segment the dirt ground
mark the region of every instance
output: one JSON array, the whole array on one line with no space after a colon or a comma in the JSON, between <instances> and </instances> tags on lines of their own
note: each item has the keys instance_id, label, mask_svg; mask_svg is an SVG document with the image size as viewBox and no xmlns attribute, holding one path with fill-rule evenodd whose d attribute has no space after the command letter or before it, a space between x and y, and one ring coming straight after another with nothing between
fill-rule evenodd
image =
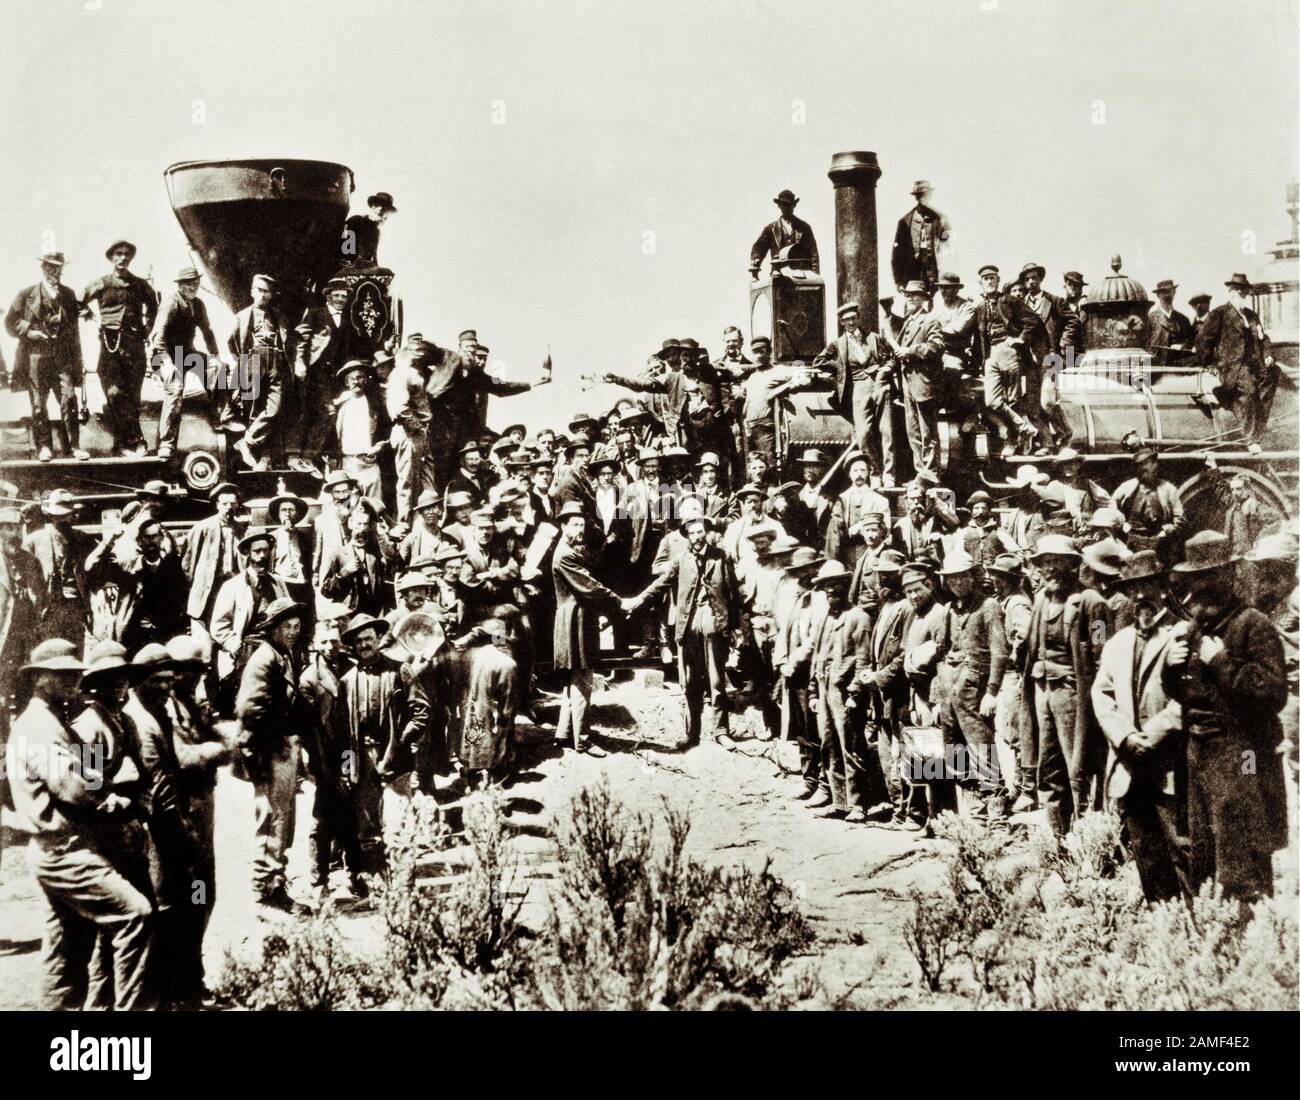
<instances>
[{"instance_id":1,"label":"dirt ground","mask_svg":"<svg viewBox=\"0 0 1300 1100\"><path fill-rule=\"evenodd\" d=\"M958 996L923 993L915 963L902 942L902 924L910 911L909 888L936 886L943 872L941 842L887 829L818 818L802 803L793 801L797 753L790 742L764 742L749 736L758 723L748 714L732 724L739 738L733 751L709 743L681 752L681 698L672 684L662 687L653 679L609 685L594 697L593 728L609 755L602 759L554 749L546 729L520 725L526 766L504 796L519 868L520 889L526 890L525 919L543 912L553 850L549 837L551 813L562 811L573 793L606 777L612 793L633 807L656 813L665 799L691 814L690 851L704 860L761 867L765 861L792 887L817 935L815 954L802 961L821 1005L860 1004L857 993L869 983L871 1007L938 1007L962 1004ZM251 787L222 771L217 790L217 903L204 948L210 975L219 973L226 951L246 957L279 916L259 917L249 882L253 820ZM0 1009L38 1006L40 921L22 833L7 828L0 878ZM307 841L311 788L306 784L298 800L298 827L290 855L291 892L308 900ZM362 947L381 942L377 916L364 911L341 915L342 929ZM1295 895L1295 848L1284 854L1283 891ZM454 849L441 858L448 873L453 873L458 853ZM1026 815L1014 828L1033 827L1037 815ZM392 799L384 809L400 812L401 799Z\"/></svg>"}]
</instances>

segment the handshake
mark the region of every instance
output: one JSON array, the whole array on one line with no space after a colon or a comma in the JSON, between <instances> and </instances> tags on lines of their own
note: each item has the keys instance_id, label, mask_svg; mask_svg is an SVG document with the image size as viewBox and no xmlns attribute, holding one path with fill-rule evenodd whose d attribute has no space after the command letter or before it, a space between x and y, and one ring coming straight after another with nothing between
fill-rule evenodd
<instances>
[{"instance_id":1,"label":"handshake","mask_svg":"<svg viewBox=\"0 0 1300 1100\"><path fill-rule=\"evenodd\" d=\"M619 600L620 609L626 616L634 613L639 609L643 602L643 594L631 597L624 597Z\"/></svg>"}]
</instances>

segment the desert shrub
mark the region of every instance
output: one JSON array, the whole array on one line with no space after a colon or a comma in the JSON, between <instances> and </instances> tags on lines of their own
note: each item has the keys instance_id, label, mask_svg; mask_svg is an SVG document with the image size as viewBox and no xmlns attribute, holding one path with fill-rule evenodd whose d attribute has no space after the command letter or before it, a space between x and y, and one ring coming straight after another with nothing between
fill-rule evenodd
<instances>
[{"instance_id":1,"label":"desert shrub","mask_svg":"<svg viewBox=\"0 0 1300 1100\"><path fill-rule=\"evenodd\" d=\"M757 1000L768 994L784 961L810 943L811 933L789 889L765 866L762 870L709 868L686 855L688 817L665 804L662 835L649 815L632 811L612 798L605 782L580 792L555 826L560 870L541 947L534 955L533 987L538 1003L550 1008L694 1008L726 993Z\"/></svg>"},{"instance_id":2,"label":"desert shrub","mask_svg":"<svg viewBox=\"0 0 1300 1100\"><path fill-rule=\"evenodd\" d=\"M959 957L966 939L965 928L957 901L949 888L926 893L913 886L908 893L913 905L913 914L904 922L903 934L906 945L918 964L924 984L932 993L941 990L944 974L950 962Z\"/></svg>"},{"instance_id":3,"label":"desert shrub","mask_svg":"<svg viewBox=\"0 0 1300 1100\"><path fill-rule=\"evenodd\" d=\"M421 854L445 848L450 840L443 823L414 819L404 823L395 842L390 845L386 873L376 885L375 898L385 929L387 966L397 993L410 1004L432 1007L515 1007L513 988L527 964L524 946L526 931L518 921L522 898L511 895L518 870L504 848L507 836L498 802L493 795L469 799L464 808L464 837L469 847L468 866L453 887L446 890L421 882Z\"/></svg>"},{"instance_id":4,"label":"desert shrub","mask_svg":"<svg viewBox=\"0 0 1300 1100\"><path fill-rule=\"evenodd\" d=\"M215 1002L224 1007L264 1010L319 1011L370 1008L385 1002L389 995L379 966L357 955L342 936L333 913L327 907L309 918L287 922L283 930L269 934L263 941L259 958L252 962L240 960L227 951L223 970L212 989Z\"/></svg>"}]
</instances>

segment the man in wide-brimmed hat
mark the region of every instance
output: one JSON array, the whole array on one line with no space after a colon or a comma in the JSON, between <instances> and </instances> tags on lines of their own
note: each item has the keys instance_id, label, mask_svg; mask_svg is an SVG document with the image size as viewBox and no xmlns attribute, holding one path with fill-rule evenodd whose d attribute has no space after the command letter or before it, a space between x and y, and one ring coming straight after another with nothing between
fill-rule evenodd
<instances>
[{"instance_id":1,"label":"man in wide-brimmed hat","mask_svg":"<svg viewBox=\"0 0 1300 1100\"><path fill-rule=\"evenodd\" d=\"M1191 323L1185 314L1174 308L1173 301L1177 286L1171 279L1162 279L1153 288L1156 299L1148 314L1150 329L1147 349L1151 352L1153 366L1158 367L1177 365L1185 360L1191 352L1193 335Z\"/></svg>"},{"instance_id":2,"label":"man in wide-brimmed hat","mask_svg":"<svg viewBox=\"0 0 1300 1100\"><path fill-rule=\"evenodd\" d=\"M381 504L384 498L384 482L389 469L384 460L388 451L392 425L385 405L383 389L372 377L371 364L360 358L349 358L336 372L336 377L343 381L343 392L334 399L327 415L333 419L334 433L342 469L356 479L361 494Z\"/></svg>"},{"instance_id":3,"label":"man in wide-brimmed hat","mask_svg":"<svg viewBox=\"0 0 1300 1100\"><path fill-rule=\"evenodd\" d=\"M130 241L116 240L107 248L105 255L113 264L113 270L89 283L81 299L82 314L89 319L97 313L99 336L99 354L97 372L104 392L105 404L102 419L112 435L114 453L140 458L148 452L140 427L140 395L146 368L146 340L152 328L157 311L157 296L149 283L127 270L137 251Z\"/></svg>"},{"instance_id":4,"label":"man in wide-brimmed hat","mask_svg":"<svg viewBox=\"0 0 1300 1100\"><path fill-rule=\"evenodd\" d=\"M751 248L749 266L750 279L756 279L764 257L771 255L774 268L780 263L796 268L814 271L819 270L819 255L813 231L808 224L793 213L800 199L791 191L783 188L772 200L778 206L779 218L764 226Z\"/></svg>"},{"instance_id":5,"label":"man in wide-brimmed hat","mask_svg":"<svg viewBox=\"0 0 1300 1100\"><path fill-rule=\"evenodd\" d=\"M171 458L178 447L186 376L192 377L218 401L223 401L226 394L213 386L213 358L220 355L220 348L210 323L205 303L199 296L200 274L191 264L179 269L174 279L176 289L164 302L159 310L148 339L149 370L155 374L163 393L158 429L158 458ZM202 334L205 350L201 353L195 348L196 336Z\"/></svg>"},{"instance_id":6,"label":"man in wide-brimmed hat","mask_svg":"<svg viewBox=\"0 0 1300 1100\"><path fill-rule=\"evenodd\" d=\"M1181 704L1187 737L1188 816L1193 890L1212 878L1226 897L1252 902L1273 894L1272 853L1288 844L1286 798L1281 753L1282 732L1279 713L1287 701L1286 663L1281 637L1262 612L1244 605L1237 582L1237 561L1223 533L1205 530L1187 540L1184 559L1171 572L1191 621L1176 628L1167 663L1178 672L1170 679L1171 691Z\"/></svg>"},{"instance_id":7,"label":"man in wide-brimmed hat","mask_svg":"<svg viewBox=\"0 0 1300 1100\"><path fill-rule=\"evenodd\" d=\"M809 704L811 654L816 628L821 616L820 600L813 585L814 578L827 559L810 547L798 547L784 570L785 578L778 586L773 601L774 637L772 655L773 666L779 677L785 735L796 742L799 751L801 779L792 798L801 801L813 798L821 790L818 807L830 804L829 788L821 768L820 736L814 714Z\"/></svg>"},{"instance_id":8,"label":"man in wide-brimmed hat","mask_svg":"<svg viewBox=\"0 0 1300 1100\"><path fill-rule=\"evenodd\" d=\"M391 194L381 191L370 195L367 200L367 212L351 215L345 222L340 248L341 261L344 265L360 268L373 268L378 266L377 254L381 233L381 227L396 210Z\"/></svg>"},{"instance_id":9,"label":"man in wide-brimmed hat","mask_svg":"<svg viewBox=\"0 0 1300 1100\"><path fill-rule=\"evenodd\" d=\"M1128 529L1128 544L1132 550L1155 549L1167 564L1176 560L1180 554L1186 527L1186 519L1182 502L1176 486L1160 477L1158 452L1154 446L1144 443L1133 452L1131 460L1137 475L1122 483L1114 492L1111 502L1124 516Z\"/></svg>"},{"instance_id":10,"label":"man in wide-brimmed hat","mask_svg":"<svg viewBox=\"0 0 1300 1100\"><path fill-rule=\"evenodd\" d=\"M891 266L893 279L897 292L901 295L905 286L911 281L920 281L929 288L939 276L938 256L946 250L950 229L946 218L928 204L934 189L927 180L917 180L911 189L916 205L898 221L891 256Z\"/></svg>"},{"instance_id":11,"label":"man in wide-brimmed hat","mask_svg":"<svg viewBox=\"0 0 1300 1100\"><path fill-rule=\"evenodd\" d=\"M271 569L273 574L283 581L294 599L306 604L310 603L312 592L311 562L313 555L311 543L311 527L301 525L310 510L306 501L284 489L267 504L267 513L273 540Z\"/></svg>"},{"instance_id":12,"label":"man in wide-brimmed hat","mask_svg":"<svg viewBox=\"0 0 1300 1100\"><path fill-rule=\"evenodd\" d=\"M1087 689L1093 678L1102 646L1111 633L1111 613L1107 602L1094 590L1080 590L1079 568L1082 558L1072 538L1058 534L1044 534L1037 540L1031 559L1043 578L1043 586L1036 595L1022 663L1025 670L1021 711L1033 725L1039 750L1038 789L1044 791L1048 823L1058 836L1068 832L1076 815L1100 807L1105 744L1091 707Z\"/></svg>"},{"instance_id":13,"label":"man in wide-brimmed hat","mask_svg":"<svg viewBox=\"0 0 1300 1100\"><path fill-rule=\"evenodd\" d=\"M959 293L964 285L954 272L942 272L935 283L939 295L931 307L931 315L940 321L944 345L943 361L946 401L964 401L964 396L960 391L960 382L970 371L973 360L973 345L975 322L975 304Z\"/></svg>"},{"instance_id":14,"label":"man in wide-brimmed hat","mask_svg":"<svg viewBox=\"0 0 1300 1100\"><path fill-rule=\"evenodd\" d=\"M1010 810L1015 813L1036 809L1038 804L1037 786L1038 752L1032 725L1020 714L1023 681L1020 664L1032 614L1032 604L1020 555L1003 551L986 560L982 567L998 603L1007 653L1007 659L994 713L994 729L998 746L1016 766L1002 768L1009 791L1016 799Z\"/></svg>"},{"instance_id":15,"label":"man in wide-brimmed hat","mask_svg":"<svg viewBox=\"0 0 1300 1100\"><path fill-rule=\"evenodd\" d=\"M113 1007L120 1010L153 1008L152 959L155 926L152 901L113 864L103 847L100 823L131 812L130 801L113 792L104 768L111 755L107 742L83 743L62 716L78 700L78 685L85 668L71 642L54 638L37 645L20 671L30 685L31 699L13 725L7 747L6 768L17 818L32 836L28 863L42 895L45 916L42 953L41 1002L49 1010L78 1010L85 1007L89 981L90 946L101 932L112 939Z\"/></svg>"},{"instance_id":16,"label":"man in wide-brimmed hat","mask_svg":"<svg viewBox=\"0 0 1300 1100\"><path fill-rule=\"evenodd\" d=\"M246 774L254 785L255 853L252 872L254 894L259 905L294 913L305 908L291 897L287 888L287 852L293 841L302 713L297 700L298 673L294 654L302 627L304 607L286 596L278 596L259 610L255 628L259 639L240 676L234 713L240 724L240 754Z\"/></svg>"},{"instance_id":17,"label":"man in wide-brimmed hat","mask_svg":"<svg viewBox=\"0 0 1300 1100\"><path fill-rule=\"evenodd\" d=\"M67 489L56 488L49 491L39 509L47 522L30 533L22 544L38 565L42 579L43 608L38 639L60 638L79 639L88 619L88 596L85 574L85 561L93 544L73 526L81 506Z\"/></svg>"},{"instance_id":18,"label":"man in wide-brimmed hat","mask_svg":"<svg viewBox=\"0 0 1300 1100\"><path fill-rule=\"evenodd\" d=\"M39 461L50 461L54 455L47 409L50 392L57 392L62 426L72 458L85 461L91 456L80 445L78 388L83 382L84 371L78 324L78 304L75 292L60 281L65 259L63 253L51 251L40 256L41 281L20 291L7 312L4 327L19 344L8 386L30 395L32 442Z\"/></svg>"},{"instance_id":19,"label":"man in wide-brimmed hat","mask_svg":"<svg viewBox=\"0 0 1300 1100\"><path fill-rule=\"evenodd\" d=\"M1300 591L1297 587L1297 567L1300 562L1300 543L1295 530L1263 535L1244 557L1252 580L1252 604L1270 619L1282 639L1288 687L1288 698L1280 716L1284 740L1284 755L1295 778L1300 740L1297 729L1300 719Z\"/></svg>"},{"instance_id":20,"label":"man in wide-brimmed hat","mask_svg":"<svg viewBox=\"0 0 1300 1100\"><path fill-rule=\"evenodd\" d=\"M236 547L245 564L241 570L223 583L214 600L210 626L211 638L216 647L218 680L228 689L255 647L263 613L274 601L289 601L288 587L272 572L273 532L259 529L239 540ZM225 713L227 698L223 693L221 710Z\"/></svg>"},{"instance_id":21,"label":"man in wide-brimmed hat","mask_svg":"<svg viewBox=\"0 0 1300 1100\"><path fill-rule=\"evenodd\" d=\"M1107 798L1116 802L1127 836L1127 846L1136 866L1145 897L1152 902L1193 895L1184 826L1187 804L1181 766L1187 750L1181 705L1170 697L1166 672L1176 621L1168 608L1168 587L1164 567L1154 551L1144 550L1125 558L1113 583L1132 602L1134 622L1118 630L1104 645L1090 693L1093 710L1110 748L1105 780Z\"/></svg>"},{"instance_id":22,"label":"man in wide-brimmed hat","mask_svg":"<svg viewBox=\"0 0 1300 1100\"><path fill-rule=\"evenodd\" d=\"M1252 306L1252 286L1246 275L1237 272L1225 283L1229 300L1206 315L1196 337L1195 362L1208 367L1217 374L1219 383L1214 389L1215 397L1231 411L1240 428L1242 439L1251 453L1260 453L1280 372L1274 359L1270 340Z\"/></svg>"}]
</instances>

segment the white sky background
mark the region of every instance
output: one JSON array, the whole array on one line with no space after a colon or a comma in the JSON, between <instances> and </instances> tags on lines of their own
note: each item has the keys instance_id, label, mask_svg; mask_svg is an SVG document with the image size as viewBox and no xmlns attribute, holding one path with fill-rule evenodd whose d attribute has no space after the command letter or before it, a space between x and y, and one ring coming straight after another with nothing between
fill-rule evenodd
<instances>
[{"instance_id":1,"label":"white sky background","mask_svg":"<svg viewBox=\"0 0 1300 1100\"><path fill-rule=\"evenodd\" d=\"M0 181L0 296L5 300L40 276L35 260L47 231L69 258L64 280L78 290L107 267L102 251L119 234L140 245L134 268L164 289L188 255L163 186L162 169L178 160L257 156L320 158L352 167L361 209L370 191L389 190L401 211L385 226L380 259L398 273L409 326L447 345L467 326L492 347L493 369L513 379L534 379L549 343L557 380L532 394L493 402L490 423L565 424L571 412L608 409L617 390L580 391L578 372L612 369L634 374L665 336L693 336L717 354L723 325L747 322L747 251L783 186L804 198L797 211L815 227L826 276L834 281L833 196L826 172L834 151L873 149L884 171L878 189L882 294L890 292L889 247L915 178L928 178L955 231L954 267L974 292L976 267L991 260L1008 272L1036 259L1054 292L1070 267L1099 282L1114 251L1148 289L1161 277L1179 281L1178 303L1202 289L1221 302L1225 277L1255 267L1289 228L1284 187L1296 174L1299 17L1295 0L837 0L653 0L278 1L5 0L0 10L0 144L6 163ZM218 304L212 316L223 341L230 315ZM1257 234L1259 255L1242 255L1245 231ZM505 124L493 124L493 102L504 103ZM643 253L644 232L654 233L655 253Z\"/></svg>"}]
</instances>

